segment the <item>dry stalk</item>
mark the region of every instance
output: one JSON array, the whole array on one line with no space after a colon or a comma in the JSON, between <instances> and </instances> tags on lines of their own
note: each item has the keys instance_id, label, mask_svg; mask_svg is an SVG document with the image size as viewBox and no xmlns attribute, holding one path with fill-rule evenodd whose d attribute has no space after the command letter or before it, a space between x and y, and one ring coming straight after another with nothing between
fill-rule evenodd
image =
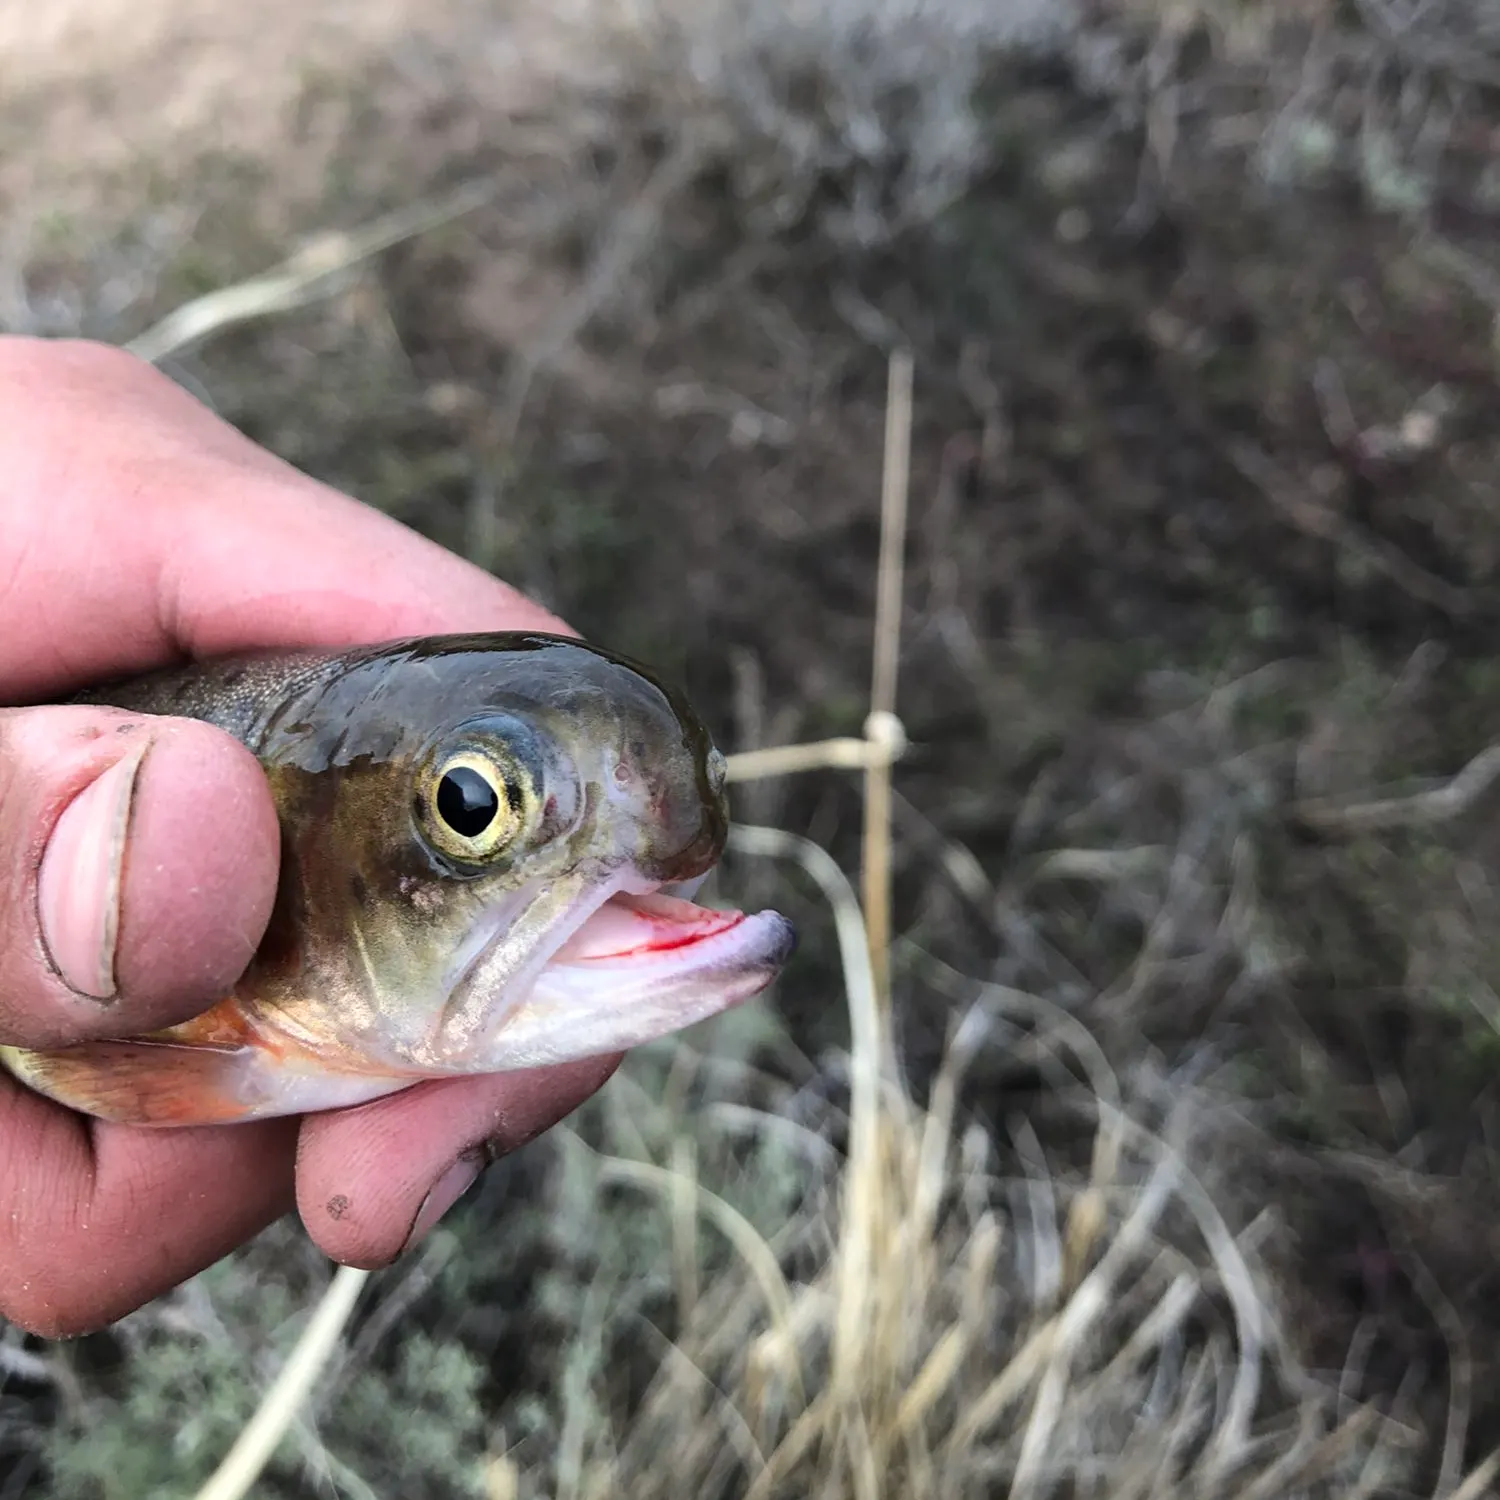
<instances>
[{"instance_id":1,"label":"dry stalk","mask_svg":"<svg viewBox=\"0 0 1500 1500\"><path fill-rule=\"evenodd\" d=\"M1500 1450L1496 1450L1480 1463L1451 1494L1450 1500L1490 1500L1493 1494L1492 1486L1500 1475Z\"/></svg>"},{"instance_id":2,"label":"dry stalk","mask_svg":"<svg viewBox=\"0 0 1500 1500\"><path fill-rule=\"evenodd\" d=\"M895 719L909 486L913 367L911 355L900 349L890 357L882 490L881 523L870 713L866 726L866 739L877 744L893 740L898 726ZM889 1026L890 987L889 948L891 932L890 841L892 807L891 758L873 759L866 768L862 888L874 980L885 1026Z\"/></svg>"}]
</instances>

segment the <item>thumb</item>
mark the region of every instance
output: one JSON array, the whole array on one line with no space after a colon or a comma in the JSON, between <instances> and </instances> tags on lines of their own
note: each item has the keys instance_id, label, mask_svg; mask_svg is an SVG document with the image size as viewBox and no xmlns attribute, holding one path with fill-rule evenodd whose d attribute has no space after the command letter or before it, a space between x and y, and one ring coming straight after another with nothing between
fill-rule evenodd
<instances>
[{"instance_id":1,"label":"thumb","mask_svg":"<svg viewBox=\"0 0 1500 1500\"><path fill-rule=\"evenodd\" d=\"M255 757L225 732L195 721L72 706L0 711L0 1043L44 1048L100 1035L125 1036L187 1019L220 997L241 973L260 941L274 900L279 860L279 831L269 789Z\"/></svg>"}]
</instances>

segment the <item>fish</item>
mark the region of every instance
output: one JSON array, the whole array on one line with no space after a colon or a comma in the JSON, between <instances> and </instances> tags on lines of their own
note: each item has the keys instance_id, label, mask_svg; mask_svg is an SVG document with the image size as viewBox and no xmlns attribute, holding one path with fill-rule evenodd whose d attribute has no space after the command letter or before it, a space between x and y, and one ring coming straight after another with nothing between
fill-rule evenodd
<instances>
[{"instance_id":1,"label":"fish","mask_svg":"<svg viewBox=\"0 0 1500 1500\"><path fill-rule=\"evenodd\" d=\"M257 756L273 794L282 836L277 892L266 932L241 980L192 1019L160 1030L40 1051L0 1047L0 1063L32 1090L98 1119L151 1127L223 1124L351 1106L436 1078L508 1072L626 1051L730 1008L765 990L793 953L796 934L780 913L713 909L689 898L722 856L728 825L725 760L687 700L638 663L571 636L507 632L413 638L335 652L257 651L167 669L83 693L75 701L204 720L235 736Z\"/></svg>"}]
</instances>

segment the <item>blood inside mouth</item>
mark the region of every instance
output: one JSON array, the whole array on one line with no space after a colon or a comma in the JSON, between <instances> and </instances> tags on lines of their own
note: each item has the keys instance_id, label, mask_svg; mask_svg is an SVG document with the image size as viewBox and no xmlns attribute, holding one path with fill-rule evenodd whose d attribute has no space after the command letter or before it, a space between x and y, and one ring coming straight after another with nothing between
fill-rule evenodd
<instances>
[{"instance_id":1,"label":"blood inside mouth","mask_svg":"<svg viewBox=\"0 0 1500 1500\"><path fill-rule=\"evenodd\" d=\"M718 911L681 899L660 894L638 895L615 894L585 922L552 957L552 964L568 965L643 957L682 949L717 936L741 924L746 919L740 911Z\"/></svg>"}]
</instances>

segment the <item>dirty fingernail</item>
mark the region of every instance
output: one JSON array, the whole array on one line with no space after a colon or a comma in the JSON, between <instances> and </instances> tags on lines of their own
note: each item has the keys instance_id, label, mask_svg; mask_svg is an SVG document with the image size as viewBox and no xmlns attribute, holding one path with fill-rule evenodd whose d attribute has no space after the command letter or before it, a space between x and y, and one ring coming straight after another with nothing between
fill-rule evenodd
<instances>
[{"instance_id":1,"label":"dirty fingernail","mask_svg":"<svg viewBox=\"0 0 1500 1500\"><path fill-rule=\"evenodd\" d=\"M134 791L150 742L146 740L77 795L57 820L39 870L38 901L43 942L62 979L77 993L105 1002L116 994L115 959L119 931L123 874Z\"/></svg>"},{"instance_id":2,"label":"dirty fingernail","mask_svg":"<svg viewBox=\"0 0 1500 1500\"><path fill-rule=\"evenodd\" d=\"M433 1186L422 1203L403 1248L403 1253L418 1244L469 1189L479 1176L483 1163L475 1157L465 1156L460 1158L448 1168Z\"/></svg>"}]
</instances>

